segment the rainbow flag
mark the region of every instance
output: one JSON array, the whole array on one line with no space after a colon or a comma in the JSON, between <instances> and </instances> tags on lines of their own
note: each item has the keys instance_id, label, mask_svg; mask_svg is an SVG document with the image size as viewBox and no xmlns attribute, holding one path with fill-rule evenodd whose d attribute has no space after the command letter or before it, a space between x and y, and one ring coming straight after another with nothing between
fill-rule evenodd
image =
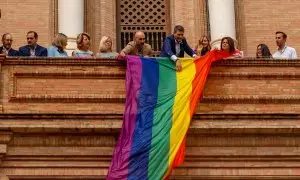
<instances>
[{"instance_id":1,"label":"rainbow flag","mask_svg":"<svg viewBox=\"0 0 300 180\"><path fill-rule=\"evenodd\" d=\"M119 139L116 145L111 165L108 172L107 180L148 180L152 180L167 179L173 168L183 163L185 152L185 141L190 122L196 106L203 89L212 62L230 55L226 52L215 50L206 55L195 60L191 58L181 58L183 69L180 73L175 71L175 63L167 58L141 58L137 56L128 56L127 61L126 84L126 105L123 124Z\"/></svg>"}]
</instances>

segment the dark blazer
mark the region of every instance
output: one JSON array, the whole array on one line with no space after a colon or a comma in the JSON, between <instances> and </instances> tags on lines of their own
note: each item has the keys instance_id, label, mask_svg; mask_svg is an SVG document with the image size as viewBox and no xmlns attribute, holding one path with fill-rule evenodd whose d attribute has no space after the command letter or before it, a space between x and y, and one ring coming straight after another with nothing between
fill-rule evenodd
<instances>
[{"instance_id":1,"label":"dark blazer","mask_svg":"<svg viewBox=\"0 0 300 180\"><path fill-rule=\"evenodd\" d=\"M176 55L175 43L175 39L174 35L171 35L165 38L162 49L160 53L160 56L163 57L171 57L172 55ZM185 52L190 56L192 57L195 53L190 47L187 43L186 39L184 38L180 44L180 52L178 57L184 57L184 52Z\"/></svg>"},{"instance_id":2,"label":"dark blazer","mask_svg":"<svg viewBox=\"0 0 300 180\"><path fill-rule=\"evenodd\" d=\"M47 49L39 45L38 44L35 50L35 55L38 56L47 56ZM30 56L30 49L29 45L26 45L19 48L20 57L21 56Z\"/></svg>"},{"instance_id":3,"label":"dark blazer","mask_svg":"<svg viewBox=\"0 0 300 180\"><path fill-rule=\"evenodd\" d=\"M7 56L19 56L19 52L18 51L11 48L9 51ZM1 46L0 49L0 54L2 52L3 48L3 46Z\"/></svg>"}]
</instances>

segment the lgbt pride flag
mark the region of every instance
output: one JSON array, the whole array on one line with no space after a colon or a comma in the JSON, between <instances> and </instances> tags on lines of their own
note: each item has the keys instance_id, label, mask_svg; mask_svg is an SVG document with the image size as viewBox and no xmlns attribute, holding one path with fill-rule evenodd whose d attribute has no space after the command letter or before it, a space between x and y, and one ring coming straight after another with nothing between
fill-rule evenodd
<instances>
[{"instance_id":1,"label":"lgbt pride flag","mask_svg":"<svg viewBox=\"0 0 300 180\"><path fill-rule=\"evenodd\" d=\"M195 60L191 58L181 58L183 69L180 73L175 71L175 63L167 58L141 58L137 56L128 56L127 61L126 84L126 105L123 124L118 142L117 142L107 177L108 180L154 180L167 179L173 168L183 163L185 152L185 140L192 116L206 81L210 68L212 62L229 56L225 51L213 50L205 56L199 58Z\"/></svg>"}]
</instances>

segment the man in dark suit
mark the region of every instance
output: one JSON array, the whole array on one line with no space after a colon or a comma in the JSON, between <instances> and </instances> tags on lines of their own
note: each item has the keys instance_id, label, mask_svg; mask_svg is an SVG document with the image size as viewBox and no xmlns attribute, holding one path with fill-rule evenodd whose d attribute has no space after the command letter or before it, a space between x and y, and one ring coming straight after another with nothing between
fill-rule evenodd
<instances>
[{"instance_id":1,"label":"man in dark suit","mask_svg":"<svg viewBox=\"0 0 300 180\"><path fill-rule=\"evenodd\" d=\"M176 64L176 69L177 71L181 71L182 67L179 57L184 57L184 52L185 52L192 57L194 57L195 59L196 55L195 52L191 49L186 40L184 37L184 30L183 26L179 25L176 25L174 28L173 34L165 38L162 49L160 55L162 57L170 57Z\"/></svg>"},{"instance_id":2,"label":"man in dark suit","mask_svg":"<svg viewBox=\"0 0 300 180\"><path fill-rule=\"evenodd\" d=\"M38 35L37 33L33 31L29 31L27 34L27 41L28 45L23 46L19 48L19 52L21 56L47 56L47 49L37 44L38 39Z\"/></svg>"},{"instance_id":3,"label":"man in dark suit","mask_svg":"<svg viewBox=\"0 0 300 180\"><path fill-rule=\"evenodd\" d=\"M10 33L6 33L2 35L2 40L3 46L0 47L0 54L3 54L7 56L18 56L19 54L19 52L11 48L13 39L12 40L12 35Z\"/></svg>"}]
</instances>

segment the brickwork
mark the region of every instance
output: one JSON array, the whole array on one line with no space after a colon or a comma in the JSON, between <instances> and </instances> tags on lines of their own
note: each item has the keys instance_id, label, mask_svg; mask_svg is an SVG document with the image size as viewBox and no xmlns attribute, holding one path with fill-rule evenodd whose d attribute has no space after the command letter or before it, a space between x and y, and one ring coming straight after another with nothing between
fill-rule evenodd
<instances>
[{"instance_id":1,"label":"brickwork","mask_svg":"<svg viewBox=\"0 0 300 180\"><path fill-rule=\"evenodd\" d=\"M96 53L99 49L99 45L101 37L105 35L105 36L109 36L112 38L113 46L113 50L116 50L117 46L117 42L116 35L117 34L116 27L117 20L116 11L116 1L108 0L87 0L86 3L86 13L85 11L86 17L86 26L85 28L87 32L91 34L92 40L92 50Z\"/></svg>"},{"instance_id":2,"label":"brickwork","mask_svg":"<svg viewBox=\"0 0 300 180\"><path fill-rule=\"evenodd\" d=\"M26 37L26 33L31 30L35 31L39 34L39 38L38 43L43 46L47 46L50 44L54 34L55 25L54 18L54 0L47 0L43 1L37 0L30 0L26 1L18 0L1 0L0 3L1 12L2 14L0 20L0 33L1 35L8 32L12 33L14 42L13 43L13 48L18 48L23 45L27 44Z\"/></svg>"},{"instance_id":3,"label":"brickwork","mask_svg":"<svg viewBox=\"0 0 300 180\"><path fill-rule=\"evenodd\" d=\"M91 59L26 59L8 58L0 55L2 81L1 85L0 142L0 173L2 177L15 180L34 179L104 179L110 162L112 153L122 124L122 115L124 111L125 91L125 65L115 60ZM203 96L191 123L187 138L185 163L174 170L171 179L185 180L192 179L212 179L285 179L289 177L296 179L300 177L299 159L300 131L299 78L300 62L292 60L271 60L259 61L255 59L232 59L214 63L207 81Z\"/></svg>"},{"instance_id":4,"label":"brickwork","mask_svg":"<svg viewBox=\"0 0 300 180\"><path fill-rule=\"evenodd\" d=\"M300 5L300 1L296 0L236 0L237 30L237 37L240 45L240 49L244 51L246 56L255 56L256 50L257 45L261 43L266 43L269 47L272 53L276 52L275 32L279 30L284 32L288 34L287 44L295 48L299 55L300 53L300 32L299 28L300 24L300 16L299 11Z\"/></svg>"},{"instance_id":5,"label":"brickwork","mask_svg":"<svg viewBox=\"0 0 300 180\"><path fill-rule=\"evenodd\" d=\"M107 113L122 113L124 109L125 93L124 70L124 66L120 66L117 61L108 60L106 61L96 59L80 61L79 59L65 60L59 63L55 59L46 62L39 60L26 59L30 62L12 59L5 62L9 65L2 65L3 80L2 81L4 85L2 107L4 113ZM299 93L299 78L297 66L300 62L292 61L295 65L279 60L260 62L253 60L234 60L230 66L230 61L223 61L228 64L221 64L212 69L208 81L204 90L202 103L198 107L196 112L207 113L218 113L226 112L237 113L241 112L262 113L294 113L300 111L300 106L297 102ZM285 104L294 104L291 106L285 106Z\"/></svg>"},{"instance_id":6,"label":"brickwork","mask_svg":"<svg viewBox=\"0 0 300 180\"><path fill-rule=\"evenodd\" d=\"M196 0L183 1L179 0L170 1L171 26L171 30L170 34L173 30L174 26L179 24L184 26L185 28L185 36L190 46L193 47L196 45L201 36L205 35L207 32L206 21L207 23L206 10L206 5L205 0L200 0L202 1Z\"/></svg>"},{"instance_id":7,"label":"brickwork","mask_svg":"<svg viewBox=\"0 0 300 180\"><path fill-rule=\"evenodd\" d=\"M125 66L118 61L95 59L84 60L74 59L8 59L0 56L1 65L0 142L0 179L11 179L15 180L30 179L105 179L111 156L122 122L122 115L124 111L125 91ZM300 141L299 134L300 130L299 61L260 61L253 59L239 59L215 63L210 73L201 102L198 106L189 130L185 163L174 170L172 179L300 179L300 173ZM275 49L274 31L284 30L288 35L288 44L295 47L300 55L299 11L300 1L296 0L236 0L237 34L240 49L248 56L254 56L257 43L267 43L273 53ZM37 0L0 0L2 16L0 20L0 33L11 32L14 37L14 48L25 44L25 33L29 30L35 30L40 34L39 43L46 46L50 43L56 29L56 1L46 0L42 2ZM116 1L106 0L85 0L85 30L92 35L92 49L96 52L101 35L110 35L116 49ZM186 29L186 36L190 44L194 45L202 34L207 33L206 20L207 22L205 0L170 0L170 27L181 23Z\"/></svg>"}]
</instances>

